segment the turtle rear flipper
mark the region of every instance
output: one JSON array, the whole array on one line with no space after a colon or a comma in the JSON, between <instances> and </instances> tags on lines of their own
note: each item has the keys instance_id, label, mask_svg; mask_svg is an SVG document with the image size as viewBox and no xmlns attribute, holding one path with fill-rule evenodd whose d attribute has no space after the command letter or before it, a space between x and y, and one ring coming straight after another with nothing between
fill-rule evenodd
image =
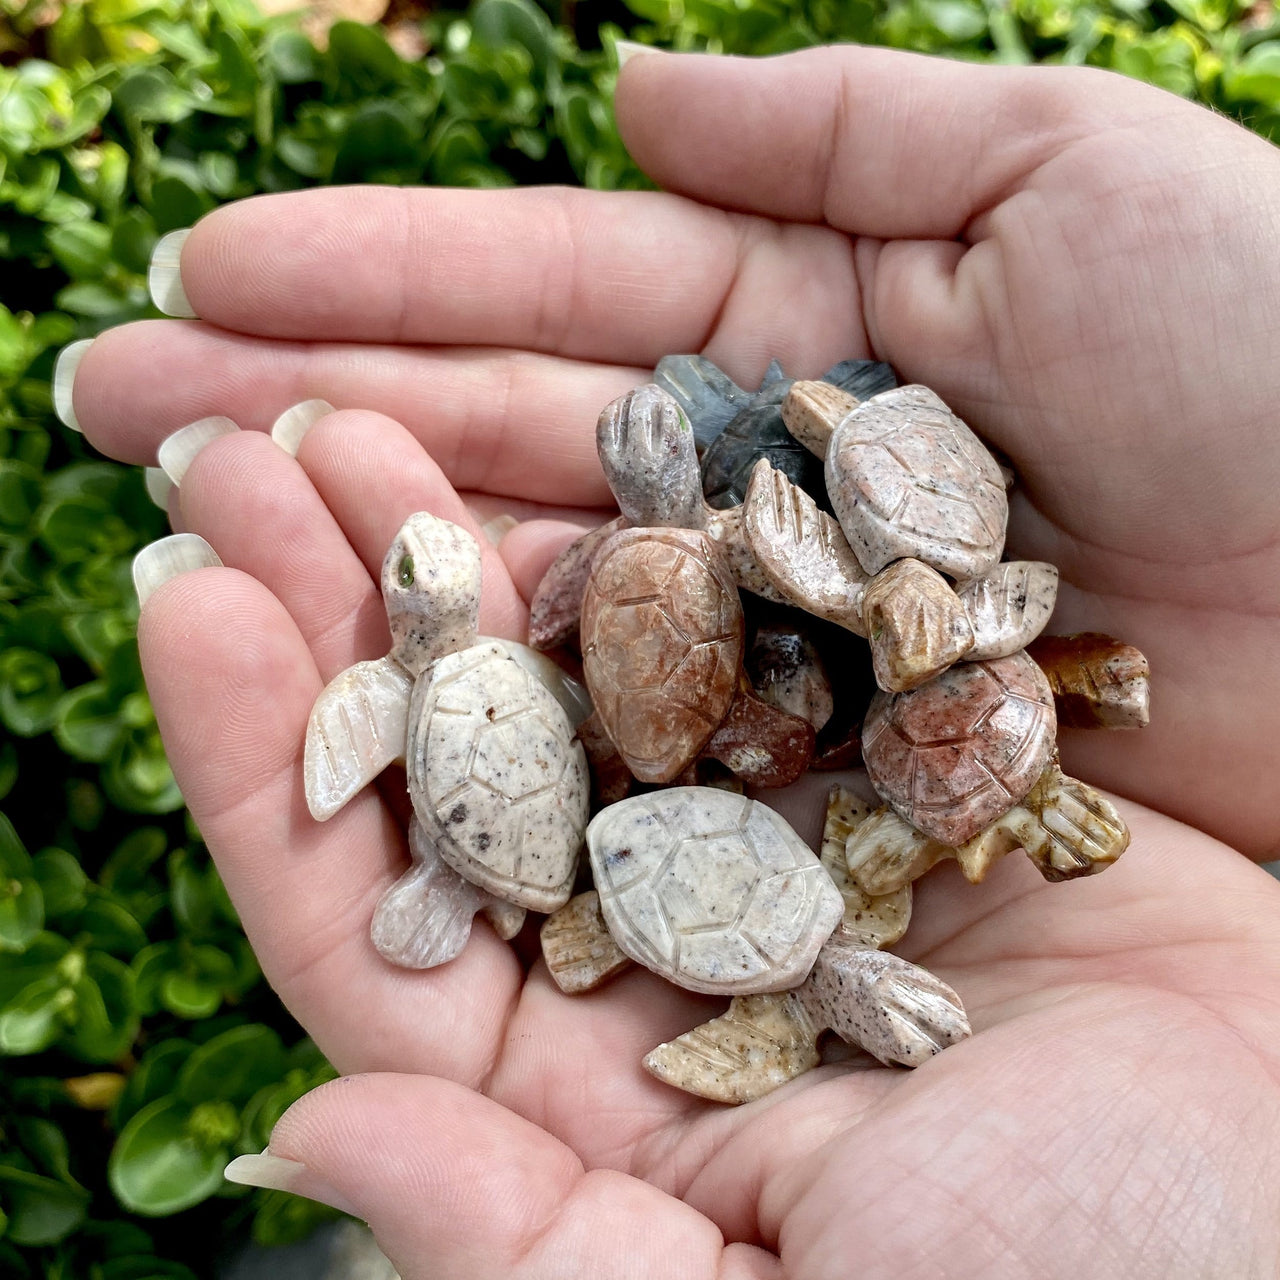
<instances>
[{"instance_id":1,"label":"turtle rear flipper","mask_svg":"<svg viewBox=\"0 0 1280 1280\"><path fill-rule=\"evenodd\" d=\"M865 1049L883 1063L919 1066L937 1053L971 1034L968 1019L957 993L930 972L890 953L832 938L819 954L809 978L793 993L817 1027L831 1029L849 1044Z\"/></svg>"},{"instance_id":2,"label":"turtle rear flipper","mask_svg":"<svg viewBox=\"0 0 1280 1280\"><path fill-rule=\"evenodd\" d=\"M590 890L572 898L544 920L540 935L542 953L553 981L565 994L580 994L595 989L632 966L634 962L622 952L610 935L601 912L598 892Z\"/></svg>"},{"instance_id":3,"label":"turtle rear flipper","mask_svg":"<svg viewBox=\"0 0 1280 1280\"><path fill-rule=\"evenodd\" d=\"M754 1101L819 1064L818 1030L794 992L735 996L727 1012L650 1051L643 1060L644 1068L663 1082L709 1100L737 1104Z\"/></svg>"},{"instance_id":4,"label":"turtle rear flipper","mask_svg":"<svg viewBox=\"0 0 1280 1280\"><path fill-rule=\"evenodd\" d=\"M358 663L339 674L322 692L313 707L307 727L304 751L305 790L310 813L319 822L331 817L393 761L403 757L406 739L406 719L414 677L391 655L375 660Z\"/></svg>"},{"instance_id":5,"label":"turtle rear flipper","mask_svg":"<svg viewBox=\"0 0 1280 1280\"><path fill-rule=\"evenodd\" d=\"M469 938L475 914L496 901L490 894L463 878L441 858L416 817L411 822L409 837L413 864L382 896L375 909L371 929L372 943L384 958L402 967L424 969L446 963L461 953Z\"/></svg>"}]
</instances>

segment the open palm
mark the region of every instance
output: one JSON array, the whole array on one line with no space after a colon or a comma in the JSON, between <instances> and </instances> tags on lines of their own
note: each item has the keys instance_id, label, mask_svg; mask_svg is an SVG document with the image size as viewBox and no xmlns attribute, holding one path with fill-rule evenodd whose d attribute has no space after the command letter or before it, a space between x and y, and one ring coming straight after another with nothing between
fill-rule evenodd
<instances>
[{"instance_id":1,"label":"open palm","mask_svg":"<svg viewBox=\"0 0 1280 1280\"><path fill-rule=\"evenodd\" d=\"M249 429L204 449L181 481L174 522L209 539L228 567L177 576L149 601L139 633L150 686L175 771L273 985L347 1078L302 1100L277 1127L271 1151L306 1165L300 1188L346 1202L368 1219L407 1280L453 1276L1263 1276L1280 1258L1275 1179L1280 1132L1280 889L1230 847L1265 857L1278 846L1269 768L1280 727L1280 528L1274 346L1280 331L1280 156L1263 142L1169 96L1094 73L969 68L872 50L834 49L768 61L642 56L621 77L619 116L636 158L674 194L333 190L244 202L202 221L183 250L182 282L201 321L133 324L95 340L76 374L75 409L91 440L113 456L149 463L166 434L203 415L225 413ZM404 865L403 803L370 789L322 827L307 815L300 770L303 729L314 695L337 670L389 648L376 569L402 518L418 508L473 526L501 507L527 519L486 554L481 630L520 637L538 576L581 521L610 500L593 453L595 414L667 352L700 349L748 384L775 354L795 376L873 353L939 393L1018 467L1009 551L1064 570L1055 630L1104 629L1142 647L1155 670L1154 725L1141 735L1078 735L1063 746L1067 768L1124 796L1134 846L1103 878L1047 887L1024 860L1008 860L977 890L946 868L922 881L904 953L936 971L963 996L978 1034L915 1072L831 1065L737 1111L691 1099L645 1077L638 1059L719 1007L637 971L598 994L570 1000L480 925L460 959L426 974L391 969L367 941L373 903ZM321 419L291 459L262 432L285 406L311 396L357 407Z\"/></svg>"}]
</instances>

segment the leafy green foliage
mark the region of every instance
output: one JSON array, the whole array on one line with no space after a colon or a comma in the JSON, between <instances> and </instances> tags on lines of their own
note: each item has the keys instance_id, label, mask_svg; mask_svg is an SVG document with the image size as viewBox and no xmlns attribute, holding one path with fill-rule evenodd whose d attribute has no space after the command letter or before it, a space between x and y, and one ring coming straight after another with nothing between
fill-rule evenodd
<instances>
[{"instance_id":1,"label":"leafy green foliage","mask_svg":"<svg viewBox=\"0 0 1280 1280\"><path fill-rule=\"evenodd\" d=\"M401 58L382 30L339 21L320 50L286 19L265 21L243 0L4 0L0 13L0 635L0 799L14 823L0 815L0 1275L101 1280L193 1280L227 1235L246 1231L265 1244L301 1237L328 1211L300 1199L225 1185L220 1172L231 1155L261 1149L288 1104L333 1074L268 992L214 868L183 813L139 671L129 559L167 528L136 471L104 462L53 418L49 381L57 349L108 326L151 315L144 278L155 240L232 198L343 181L495 187L538 181L616 188L645 185L617 138L611 104L618 25L598 25L598 5L479 0L466 11L433 10L420 24L426 57ZM1280 28L1268 3L1236 0L631 0L608 6L630 38L669 47L764 55L843 39L1003 63L1047 62L1107 67L1202 101L1280 140Z\"/></svg>"}]
</instances>

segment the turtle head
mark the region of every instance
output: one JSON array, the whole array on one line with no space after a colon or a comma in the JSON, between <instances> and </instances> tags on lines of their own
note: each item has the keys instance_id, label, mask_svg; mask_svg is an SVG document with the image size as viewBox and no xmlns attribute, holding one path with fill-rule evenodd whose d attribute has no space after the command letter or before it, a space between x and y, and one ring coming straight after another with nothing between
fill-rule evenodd
<instances>
[{"instance_id":1,"label":"turtle head","mask_svg":"<svg viewBox=\"0 0 1280 1280\"><path fill-rule=\"evenodd\" d=\"M392 637L392 655L416 676L445 654L470 646L476 639L481 585L481 555L476 539L459 527L424 511L406 519L387 553L382 570L382 590Z\"/></svg>"},{"instance_id":2,"label":"turtle head","mask_svg":"<svg viewBox=\"0 0 1280 1280\"><path fill-rule=\"evenodd\" d=\"M688 420L675 398L655 384L646 384L616 399L601 413L597 428L597 449L606 478L624 516L633 527L667 527L702 528L704 523L702 486L694 436Z\"/></svg>"}]
</instances>

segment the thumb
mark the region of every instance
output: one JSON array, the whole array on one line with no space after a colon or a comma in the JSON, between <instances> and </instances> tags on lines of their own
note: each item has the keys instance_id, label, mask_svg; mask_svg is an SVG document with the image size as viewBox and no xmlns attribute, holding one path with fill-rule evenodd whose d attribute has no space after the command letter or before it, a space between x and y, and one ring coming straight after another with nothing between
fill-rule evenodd
<instances>
[{"instance_id":1,"label":"thumb","mask_svg":"<svg viewBox=\"0 0 1280 1280\"><path fill-rule=\"evenodd\" d=\"M726 1245L716 1226L689 1206L635 1177L605 1169L587 1170L569 1148L538 1127L482 1095L432 1077L378 1074L346 1077L319 1088L296 1103L277 1123L267 1155L242 1157L227 1168L231 1181L290 1190L338 1207L368 1221L380 1245L406 1280L487 1280L500 1275L515 1280L712 1280L730 1273L738 1280L778 1276L777 1257L753 1246Z\"/></svg>"},{"instance_id":2,"label":"thumb","mask_svg":"<svg viewBox=\"0 0 1280 1280\"><path fill-rule=\"evenodd\" d=\"M638 164L662 186L713 204L799 221L822 221L845 232L885 239L952 239L962 235L972 219L1016 190L1030 174L1078 138L1163 116L1183 105L1172 96L1110 73L1090 69L975 65L889 50L844 44L764 59L648 52L631 57L619 77L615 100L620 133Z\"/></svg>"}]
</instances>

